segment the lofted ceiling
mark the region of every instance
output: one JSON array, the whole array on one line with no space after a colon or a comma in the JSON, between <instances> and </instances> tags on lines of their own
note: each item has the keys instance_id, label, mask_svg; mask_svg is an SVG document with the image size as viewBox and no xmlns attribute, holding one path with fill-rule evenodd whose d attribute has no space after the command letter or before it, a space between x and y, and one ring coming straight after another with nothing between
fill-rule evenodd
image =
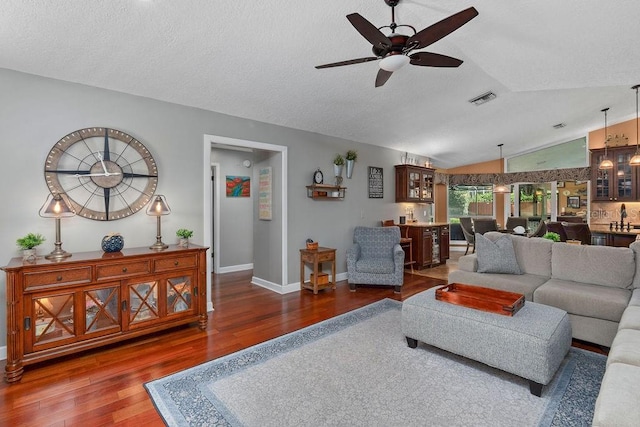
<instances>
[{"instance_id":1,"label":"lofted ceiling","mask_svg":"<svg viewBox=\"0 0 640 427\"><path fill-rule=\"evenodd\" d=\"M355 11L378 27L391 23L391 10L383 0L259 0L229 1L199 0L2 0L0 19L0 67L113 90L409 152L431 158L434 165L444 169L498 158L497 144L503 143L504 157L576 138L603 126L602 108L609 107L609 124L635 118L635 92L629 88L640 82L639 28L640 1L564 0L513 1L509 0L402 0L395 9L396 23L413 25L418 31L472 5L480 14L461 28L421 51L435 52L465 60L459 68L438 68L407 66L395 73L383 87L374 88L379 61L319 70L314 66L371 55L371 46L345 18ZM471 105L468 100L492 90L498 97L482 106ZM552 125L566 123L557 131Z\"/></svg>"}]
</instances>

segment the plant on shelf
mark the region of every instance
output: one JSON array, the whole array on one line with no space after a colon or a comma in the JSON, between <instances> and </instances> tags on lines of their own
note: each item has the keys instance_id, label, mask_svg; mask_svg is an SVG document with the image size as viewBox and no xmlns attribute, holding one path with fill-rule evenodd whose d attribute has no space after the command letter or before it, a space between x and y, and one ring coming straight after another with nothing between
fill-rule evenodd
<instances>
[{"instance_id":1,"label":"plant on shelf","mask_svg":"<svg viewBox=\"0 0 640 427\"><path fill-rule=\"evenodd\" d=\"M546 239L552 240L552 241L556 242L560 242L561 239L559 234L554 232L546 232L542 237Z\"/></svg>"},{"instance_id":2,"label":"plant on shelf","mask_svg":"<svg viewBox=\"0 0 640 427\"><path fill-rule=\"evenodd\" d=\"M183 228L176 230L176 235L180 238L179 242L179 246L186 247L188 247L188 239L192 237L193 236L193 232L194 231Z\"/></svg>"},{"instance_id":3,"label":"plant on shelf","mask_svg":"<svg viewBox=\"0 0 640 427\"><path fill-rule=\"evenodd\" d=\"M43 243L46 239L40 234L29 233L23 237L16 240L17 245L23 250L23 261L32 262L36 260L36 247Z\"/></svg>"},{"instance_id":4,"label":"plant on shelf","mask_svg":"<svg viewBox=\"0 0 640 427\"><path fill-rule=\"evenodd\" d=\"M43 243L46 239L40 234L29 233L23 237L16 240L17 245L24 250L29 250L34 248L38 246Z\"/></svg>"}]
</instances>

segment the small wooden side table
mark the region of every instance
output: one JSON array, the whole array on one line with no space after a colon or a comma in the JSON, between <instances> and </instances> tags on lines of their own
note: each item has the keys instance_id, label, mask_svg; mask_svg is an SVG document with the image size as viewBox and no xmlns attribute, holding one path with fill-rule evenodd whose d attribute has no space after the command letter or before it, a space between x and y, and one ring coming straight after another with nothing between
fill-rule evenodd
<instances>
[{"instance_id":1,"label":"small wooden side table","mask_svg":"<svg viewBox=\"0 0 640 427\"><path fill-rule=\"evenodd\" d=\"M313 290L313 294L317 294L319 289L331 288L336 289L335 279L336 275L335 255L336 249L324 247L319 247L315 250L305 249L300 249L300 289L308 289ZM324 284L319 284L318 281L319 275L322 271L322 262L332 262L330 280ZM313 281L305 281L305 264L308 263L313 264Z\"/></svg>"}]
</instances>

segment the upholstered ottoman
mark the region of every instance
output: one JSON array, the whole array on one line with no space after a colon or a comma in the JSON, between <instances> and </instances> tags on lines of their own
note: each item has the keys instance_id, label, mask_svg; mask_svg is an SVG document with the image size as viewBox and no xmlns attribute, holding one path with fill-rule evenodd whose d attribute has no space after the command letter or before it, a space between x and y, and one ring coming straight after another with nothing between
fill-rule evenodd
<instances>
[{"instance_id":1,"label":"upholstered ottoman","mask_svg":"<svg viewBox=\"0 0 640 427\"><path fill-rule=\"evenodd\" d=\"M435 295L435 287L406 299L402 307L402 330L410 347L414 349L419 341L483 363L529 380L531 394L541 396L543 386L550 382L565 356L570 348L572 333L567 313L557 308L527 301L524 306L512 317L477 310L436 300Z\"/></svg>"}]
</instances>

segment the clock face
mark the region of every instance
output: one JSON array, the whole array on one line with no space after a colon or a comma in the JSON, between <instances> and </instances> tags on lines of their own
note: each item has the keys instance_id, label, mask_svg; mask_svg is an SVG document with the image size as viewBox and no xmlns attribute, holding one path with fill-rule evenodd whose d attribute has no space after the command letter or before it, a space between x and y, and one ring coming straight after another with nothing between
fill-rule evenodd
<instances>
[{"instance_id":1,"label":"clock face","mask_svg":"<svg viewBox=\"0 0 640 427\"><path fill-rule=\"evenodd\" d=\"M140 210L148 204L155 192L157 185L158 176L156 163L151 154L143 144L133 137L119 130L97 127L78 130L67 135L58 141L49 152L46 160L44 173L46 182L51 193L66 193L77 215L94 220L106 221L124 218Z\"/></svg>"},{"instance_id":2,"label":"clock face","mask_svg":"<svg viewBox=\"0 0 640 427\"><path fill-rule=\"evenodd\" d=\"M314 173L313 178L315 184L322 184L323 182L323 173L319 170L321 169L317 169Z\"/></svg>"}]
</instances>

